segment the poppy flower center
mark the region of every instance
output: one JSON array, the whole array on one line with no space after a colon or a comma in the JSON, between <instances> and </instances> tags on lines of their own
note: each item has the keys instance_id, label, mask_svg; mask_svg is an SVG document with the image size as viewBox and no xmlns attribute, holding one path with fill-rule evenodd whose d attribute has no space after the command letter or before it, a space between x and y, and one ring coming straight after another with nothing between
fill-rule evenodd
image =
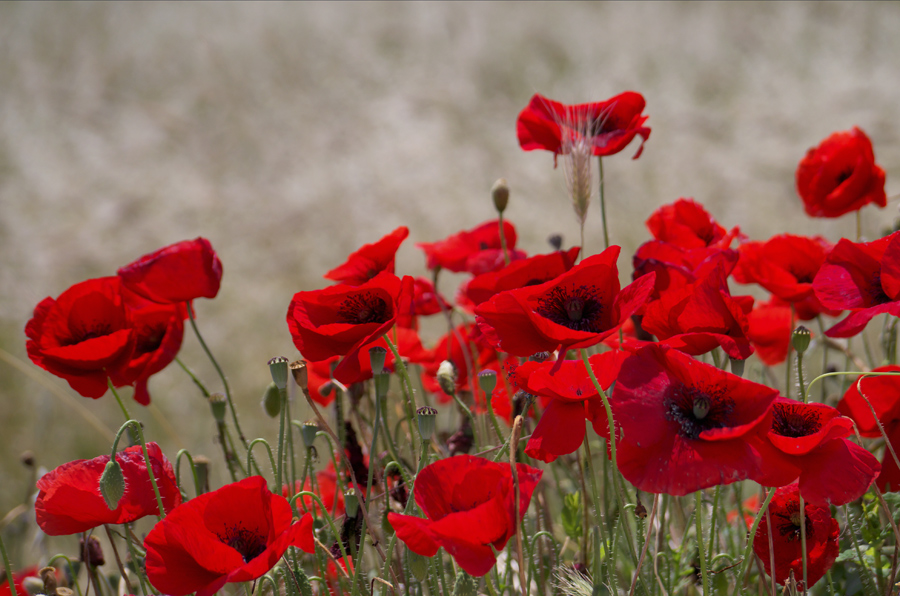
<instances>
[{"instance_id":1,"label":"poppy flower center","mask_svg":"<svg viewBox=\"0 0 900 596\"><path fill-rule=\"evenodd\" d=\"M891 298L886 293L883 288L881 281L881 271L874 273L869 283L868 293L871 299L874 304L881 304L891 302Z\"/></svg>"},{"instance_id":2,"label":"poppy flower center","mask_svg":"<svg viewBox=\"0 0 900 596\"><path fill-rule=\"evenodd\" d=\"M814 537L814 530L812 522L809 515L805 515L805 524L801 524L801 515L798 502L792 502L787 505L786 511L772 514L776 518L775 524L780 536L786 537L789 542L795 540L801 540L801 526L805 525L807 544L810 544Z\"/></svg>"},{"instance_id":3,"label":"poppy flower center","mask_svg":"<svg viewBox=\"0 0 900 596\"><path fill-rule=\"evenodd\" d=\"M838 186L851 177L854 171L853 167L850 167L840 172L836 178L836 184Z\"/></svg>"},{"instance_id":4,"label":"poppy flower center","mask_svg":"<svg viewBox=\"0 0 900 596\"><path fill-rule=\"evenodd\" d=\"M593 286L580 286L570 289L555 287L549 293L538 300L538 305L535 312L553 322L573 330L592 333L599 333L602 329L602 321L603 305L597 298L597 288Z\"/></svg>"},{"instance_id":5,"label":"poppy flower center","mask_svg":"<svg viewBox=\"0 0 900 596\"><path fill-rule=\"evenodd\" d=\"M71 335L67 338L65 338L59 343L63 346L73 345L87 341L94 338L106 336L112 334L112 327L110 323L105 321L95 321L90 325L79 325L71 327Z\"/></svg>"},{"instance_id":6,"label":"poppy flower center","mask_svg":"<svg viewBox=\"0 0 900 596\"><path fill-rule=\"evenodd\" d=\"M772 409L773 417L773 423L772 430L778 435L795 438L815 434L821 427L819 416L815 411L808 410L797 405L775 404Z\"/></svg>"},{"instance_id":7,"label":"poppy flower center","mask_svg":"<svg viewBox=\"0 0 900 596\"><path fill-rule=\"evenodd\" d=\"M166 329L165 325L155 327L142 329L142 333L138 336L137 344L135 350L139 354L151 353L157 350L160 346L165 335Z\"/></svg>"},{"instance_id":8,"label":"poppy flower center","mask_svg":"<svg viewBox=\"0 0 900 596\"><path fill-rule=\"evenodd\" d=\"M224 535L217 534L220 540L240 553L246 563L254 559L265 551L267 547L265 538L257 533L246 528L234 526L225 530Z\"/></svg>"},{"instance_id":9,"label":"poppy flower center","mask_svg":"<svg viewBox=\"0 0 900 596\"><path fill-rule=\"evenodd\" d=\"M718 389L706 390L682 385L673 389L668 399L666 418L678 424L680 437L696 440L703 431L728 426L730 422L730 416L734 409L734 402Z\"/></svg>"},{"instance_id":10,"label":"poppy flower center","mask_svg":"<svg viewBox=\"0 0 900 596\"><path fill-rule=\"evenodd\" d=\"M338 309L338 313L340 318L340 322L352 324L383 323L387 321L388 317L388 307L385 300L370 293L366 292L349 297L343 301Z\"/></svg>"}]
</instances>

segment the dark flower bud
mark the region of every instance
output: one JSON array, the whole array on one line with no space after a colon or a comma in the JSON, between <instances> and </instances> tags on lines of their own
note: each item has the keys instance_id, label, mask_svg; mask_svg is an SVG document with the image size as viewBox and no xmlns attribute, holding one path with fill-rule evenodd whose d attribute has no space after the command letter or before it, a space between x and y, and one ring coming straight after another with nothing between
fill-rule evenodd
<instances>
[{"instance_id":1,"label":"dark flower bud","mask_svg":"<svg viewBox=\"0 0 900 596\"><path fill-rule=\"evenodd\" d=\"M423 441L430 441L434 433L437 410L434 408L425 406L417 409L417 419L418 427Z\"/></svg>"},{"instance_id":2,"label":"dark flower bud","mask_svg":"<svg viewBox=\"0 0 900 596\"><path fill-rule=\"evenodd\" d=\"M373 375L377 375L383 372L387 352L386 348L379 346L373 346L369 351L370 361Z\"/></svg>"},{"instance_id":3,"label":"dark flower bud","mask_svg":"<svg viewBox=\"0 0 900 596\"><path fill-rule=\"evenodd\" d=\"M86 541L80 538L79 545L80 556L79 560L89 566L96 567L105 565L105 558L99 540L91 535Z\"/></svg>"},{"instance_id":4,"label":"dark flower bud","mask_svg":"<svg viewBox=\"0 0 900 596\"><path fill-rule=\"evenodd\" d=\"M406 549L409 568L415 578L419 581L424 581L427 575L429 558L416 553L410 549Z\"/></svg>"},{"instance_id":5,"label":"dark flower bud","mask_svg":"<svg viewBox=\"0 0 900 596\"><path fill-rule=\"evenodd\" d=\"M274 384L280 389L285 389L287 385L288 359L284 357L276 357L269 360L268 363Z\"/></svg>"},{"instance_id":6,"label":"dark flower bud","mask_svg":"<svg viewBox=\"0 0 900 596\"><path fill-rule=\"evenodd\" d=\"M647 516L647 510L641 501L639 496L638 496L636 504L634 511L635 515L640 519L645 519Z\"/></svg>"},{"instance_id":7,"label":"dark flower bud","mask_svg":"<svg viewBox=\"0 0 900 596\"><path fill-rule=\"evenodd\" d=\"M479 387L485 392L489 399L492 394L497 384L497 375L495 371L490 369L488 369L479 373L478 378Z\"/></svg>"},{"instance_id":8,"label":"dark flower bud","mask_svg":"<svg viewBox=\"0 0 900 596\"><path fill-rule=\"evenodd\" d=\"M269 384L262 398L262 404L265 411L271 418L279 417L282 405L281 402L281 393L274 382Z\"/></svg>"},{"instance_id":9,"label":"dark flower bud","mask_svg":"<svg viewBox=\"0 0 900 596\"><path fill-rule=\"evenodd\" d=\"M739 376L743 376L745 360L731 358L730 360L731 366L731 370L733 374Z\"/></svg>"},{"instance_id":10,"label":"dark flower bud","mask_svg":"<svg viewBox=\"0 0 900 596\"><path fill-rule=\"evenodd\" d=\"M23 465L29 468L34 467L35 463L35 457L33 452L29 450L24 452L20 456L20 460Z\"/></svg>"},{"instance_id":11,"label":"dark flower bud","mask_svg":"<svg viewBox=\"0 0 900 596\"><path fill-rule=\"evenodd\" d=\"M225 420L227 412L227 399L225 395L221 393L214 393L209 396L208 400L215 420L219 423L223 423Z\"/></svg>"},{"instance_id":12,"label":"dark flower bud","mask_svg":"<svg viewBox=\"0 0 900 596\"><path fill-rule=\"evenodd\" d=\"M476 588L475 583L472 577L463 571L459 571L456 577L452 595L455 596L476 596Z\"/></svg>"},{"instance_id":13,"label":"dark flower bud","mask_svg":"<svg viewBox=\"0 0 900 596\"><path fill-rule=\"evenodd\" d=\"M319 429L318 425L315 422L309 421L303 424L300 430L301 435L304 445L307 449L312 448Z\"/></svg>"},{"instance_id":14,"label":"dark flower bud","mask_svg":"<svg viewBox=\"0 0 900 596\"><path fill-rule=\"evenodd\" d=\"M495 182L491 190L493 203L496 209L499 213L503 213L508 205L509 197L509 188L506 180L502 178Z\"/></svg>"},{"instance_id":15,"label":"dark flower bud","mask_svg":"<svg viewBox=\"0 0 900 596\"><path fill-rule=\"evenodd\" d=\"M120 464L112 458L106 465L104 470L100 477L99 484L101 494L106 502L108 508L112 511L116 509L125 492L125 480Z\"/></svg>"},{"instance_id":16,"label":"dark flower bud","mask_svg":"<svg viewBox=\"0 0 900 596\"><path fill-rule=\"evenodd\" d=\"M289 368L295 381L299 387L305 391L308 389L308 377L307 364L305 360L298 360L290 363Z\"/></svg>"},{"instance_id":17,"label":"dark flower bud","mask_svg":"<svg viewBox=\"0 0 900 596\"><path fill-rule=\"evenodd\" d=\"M384 372L374 375L374 378L376 395L383 398L387 395L389 388L391 374ZM320 392L321 394L321 387Z\"/></svg>"},{"instance_id":18,"label":"dark flower bud","mask_svg":"<svg viewBox=\"0 0 900 596\"><path fill-rule=\"evenodd\" d=\"M452 362L448 360L444 360L440 365L436 376L439 385L446 394L452 396L455 394L456 382L456 371Z\"/></svg>"},{"instance_id":19,"label":"dark flower bud","mask_svg":"<svg viewBox=\"0 0 900 596\"><path fill-rule=\"evenodd\" d=\"M553 234L547 238L548 243L556 250L561 250L563 239L562 235L558 234Z\"/></svg>"},{"instance_id":20,"label":"dark flower bud","mask_svg":"<svg viewBox=\"0 0 900 596\"><path fill-rule=\"evenodd\" d=\"M810 343L811 333L809 329L801 325L799 326L793 331L791 340L794 349L801 354L807 350Z\"/></svg>"}]
</instances>

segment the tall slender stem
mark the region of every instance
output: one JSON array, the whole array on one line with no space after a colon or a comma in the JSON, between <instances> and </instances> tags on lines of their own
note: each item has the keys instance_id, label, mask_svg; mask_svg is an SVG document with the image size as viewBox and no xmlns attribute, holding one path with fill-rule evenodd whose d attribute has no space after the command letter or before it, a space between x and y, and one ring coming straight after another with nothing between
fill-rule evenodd
<instances>
[{"instance_id":1,"label":"tall slender stem","mask_svg":"<svg viewBox=\"0 0 900 596\"><path fill-rule=\"evenodd\" d=\"M287 397L285 389L279 387L280 409L280 427L279 432L278 447L277 451L278 455L276 471L276 480L277 494L282 494L285 462L284 456L285 434L285 424L287 405Z\"/></svg>"},{"instance_id":2,"label":"tall slender stem","mask_svg":"<svg viewBox=\"0 0 900 596\"><path fill-rule=\"evenodd\" d=\"M385 334L384 338L394 356L395 364L395 369L401 378L403 388L407 398L407 410L408 423L410 430L410 434L413 439L413 453L416 453L416 448L421 442L415 420L417 406L414 393L406 367L395 345L390 339L389 334Z\"/></svg>"},{"instance_id":3,"label":"tall slender stem","mask_svg":"<svg viewBox=\"0 0 900 596\"><path fill-rule=\"evenodd\" d=\"M800 516L801 544L803 583L803 592L805 593L809 591L808 578L808 559L807 546L806 525L805 504L801 493L799 494Z\"/></svg>"},{"instance_id":4,"label":"tall slender stem","mask_svg":"<svg viewBox=\"0 0 900 596\"><path fill-rule=\"evenodd\" d=\"M698 555L700 560L701 572L701 582L704 596L710 595L709 589L707 563L704 551L704 547L702 529L702 514L701 509L702 499L702 495L701 491L696 491L695 496L695 510L694 514L696 527L696 538L698 546Z\"/></svg>"},{"instance_id":5,"label":"tall slender stem","mask_svg":"<svg viewBox=\"0 0 900 596\"><path fill-rule=\"evenodd\" d=\"M114 396L127 421L132 419L128 411L115 388L110 378L107 378L108 386L110 390Z\"/></svg>"},{"instance_id":6,"label":"tall slender stem","mask_svg":"<svg viewBox=\"0 0 900 596\"><path fill-rule=\"evenodd\" d=\"M2 555L2 559L7 580L10 590L12 596L17 596L17 592L14 583L14 579L10 562L2 537L2 533L0 533L0 555Z\"/></svg>"},{"instance_id":7,"label":"tall slender stem","mask_svg":"<svg viewBox=\"0 0 900 596\"><path fill-rule=\"evenodd\" d=\"M498 219L500 240L502 252L504 259L505 264L508 265L510 264L510 259L509 255L505 236L504 232L503 221L503 215L502 211L498 213ZM440 299L437 300L440 302Z\"/></svg>"},{"instance_id":8,"label":"tall slender stem","mask_svg":"<svg viewBox=\"0 0 900 596\"><path fill-rule=\"evenodd\" d=\"M605 201L604 180L602 157L598 155L599 185L599 197L604 237L604 245L606 249L610 246L607 221ZM582 233L582 249L583 247L583 231Z\"/></svg>"},{"instance_id":9,"label":"tall slender stem","mask_svg":"<svg viewBox=\"0 0 900 596\"><path fill-rule=\"evenodd\" d=\"M121 426L117 433L113 443L111 460L115 460L117 450L119 441L123 432L127 429L136 435L142 448L143 455L146 467L157 502L159 512L158 517L161 521L165 516L165 511L160 492L158 487L141 426L138 421L131 419Z\"/></svg>"}]
</instances>

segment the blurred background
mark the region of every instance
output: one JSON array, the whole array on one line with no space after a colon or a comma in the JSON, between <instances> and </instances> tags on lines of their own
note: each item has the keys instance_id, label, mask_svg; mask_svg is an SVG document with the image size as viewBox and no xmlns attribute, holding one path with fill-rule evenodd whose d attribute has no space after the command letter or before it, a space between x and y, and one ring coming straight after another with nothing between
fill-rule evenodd
<instances>
[{"instance_id":1,"label":"blurred background","mask_svg":"<svg viewBox=\"0 0 900 596\"><path fill-rule=\"evenodd\" d=\"M754 240L786 232L824 235L832 240L855 234L854 216L829 221L806 218L794 189L794 169L806 151L832 132L858 125L868 133L887 176L887 195L899 193L900 157L900 4L803 3L355 4L2 3L0 18L0 349L0 517L21 502L31 480L18 455L29 449L46 468L105 453L122 417L111 396L89 401L27 360L23 329L37 302L87 278L114 274L118 267L171 242L202 236L209 238L224 263L223 286L216 300L196 302L200 328L228 374L247 435L274 438L278 430L258 405L270 376L265 362L275 354L297 358L284 318L293 293L327 286L321 276L357 248L405 223L412 233L399 251L397 273L424 275L424 259L413 243L436 240L494 217L489 191L496 178L505 177L513 190L507 217L518 226L521 247L531 254L548 251L547 236L562 233L567 246L577 242L578 227L567 197L562 168L554 170L552 154L520 151L515 134L516 115L536 92L569 104L600 100L630 89L645 95L652 134L639 161L630 160L638 145L604 161L611 241L623 245L622 278L630 277L630 253L649 237L643 222L653 210L682 196L696 198L726 227L737 225ZM151 379L152 409L130 406L171 458L181 446L212 457L217 486L225 474L208 406L183 372L174 365ZM214 391L222 388L192 335L187 331L181 356ZM897 216L896 200L885 209L864 208L864 234L873 238ZM597 204L588 212L586 252L603 248ZM447 277L441 289L452 297L456 283Z\"/></svg>"}]
</instances>

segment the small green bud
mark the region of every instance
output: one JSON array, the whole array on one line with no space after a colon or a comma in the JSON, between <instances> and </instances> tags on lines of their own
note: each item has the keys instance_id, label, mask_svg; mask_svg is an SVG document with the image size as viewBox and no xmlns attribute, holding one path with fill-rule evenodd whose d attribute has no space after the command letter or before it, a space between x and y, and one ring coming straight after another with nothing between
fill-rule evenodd
<instances>
[{"instance_id":1,"label":"small green bud","mask_svg":"<svg viewBox=\"0 0 900 596\"><path fill-rule=\"evenodd\" d=\"M424 581L428 573L428 566L429 558L422 555L420 555L409 549L406 549L407 553L407 560L410 570L415 578L419 581Z\"/></svg>"},{"instance_id":2,"label":"small green bud","mask_svg":"<svg viewBox=\"0 0 900 596\"><path fill-rule=\"evenodd\" d=\"M742 377L743 376L745 360L730 358L731 370L734 375Z\"/></svg>"},{"instance_id":3,"label":"small green bud","mask_svg":"<svg viewBox=\"0 0 900 596\"><path fill-rule=\"evenodd\" d=\"M37 596L43 594L45 594L43 581L36 577L27 577L22 580L22 587L29 596ZM6 583L5 577L2 583Z\"/></svg>"},{"instance_id":4,"label":"small green bud","mask_svg":"<svg viewBox=\"0 0 900 596\"><path fill-rule=\"evenodd\" d=\"M487 369L479 373L478 378L478 382L480 387L485 393L489 400L497 384L497 375L495 371L490 369Z\"/></svg>"},{"instance_id":5,"label":"small green bud","mask_svg":"<svg viewBox=\"0 0 900 596\"><path fill-rule=\"evenodd\" d=\"M355 491L351 491L344 492L344 500L345 510L348 518L356 518L359 508L359 501Z\"/></svg>"},{"instance_id":6,"label":"small green bud","mask_svg":"<svg viewBox=\"0 0 900 596\"><path fill-rule=\"evenodd\" d=\"M221 393L214 393L209 396L208 400L215 420L219 423L223 423L225 420L227 412L227 399L225 395Z\"/></svg>"},{"instance_id":7,"label":"small green bud","mask_svg":"<svg viewBox=\"0 0 900 596\"><path fill-rule=\"evenodd\" d=\"M452 594L454 596L476 596L476 586L472 577L463 571L460 571L455 578L455 582Z\"/></svg>"},{"instance_id":8,"label":"small green bud","mask_svg":"<svg viewBox=\"0 0 900 596\"><path fill-rule=\"evenodd\" d=\"M112 511L116 509L125 492L125 481L121 467L113 458L106 465L99 482L101 494L106 502L108 508Z\"/></svg>"},{"instance_id":9,"label":"small green bud","mask_svg":"<svg viewBox=\"0 0 900 596\"><path fill-rule=\"evenodd\" d=\"M810 343L811 333L809 329L801 325L799 326L793 331L791 340L794 349L801 354L807 350Z\"/></svg>"},{"instance_id":10,"label":"small green bud","mask_svg":"<svg viewBox=\"0 0 900 596\"><path fill-rule=\"evenodd\" d=\"M384 372L374 375L374 378L376 395L383 398L387 395L389 389L391 374Z\"/></svg>"},{"instance_id":11,"label":"small green bud","mask_svg":"<svg viewBox=\"0 0 900 596\"><path fill-rule=\"evenodd\" d=\"M272 419L279 416L281 412L281 393L274 382L269 384L262 398L262 404L265 411Z\"/></svg>"},{"instance_id":12,"label":"small green bud","mask_svg":"<svg viewBox=\"0 0 900 596\"><path fill-rule=\"evenodd\" d=\"M456 381L456 369L452 362L448 360L444 360L440 365L436 376L439 385L446 394L451 396L455 395Z\"/></svg>"},{"instance_id":13,"label":"small green bud","mask_svg":"<svg viewBox=\"0 0 900 596\"><path fill-rule=\"evenodd\" d=\"M422 440L429 441L433 436L435 428L435 422L437 411L435 408L424 406L417 409L417 422Z\"/></svg>"},{"instance_id":14,"label":"small green bud","mask_svg":"<svg viewBox=\"0 0 900 596\"><path fill-rule=\"evenodd\" d=\"M309 421L303 424L300 430L301 436L305 447L308 449L312 447L316 438L319 428L316 423Z\"/></svg>"},{"instance_id":15,"label":"small green bud","mask_svg":"<svg viewBox=\"0 0 900 596\"><path fill-rule=\"evenodd\" d=\"M508 204L510 194L508 184L505 179L501 178L496 181L491 189L492 199L496 210L500 213L504 212Z\"/></svg>"},{"instance_id":16,"label":"small green bud","mask_svg":"<svg viewBox=\"0 0 900 596\"><path fill-rule=\"evenodd\" d=\"M387 349L380 346L375 346L369 349L369 354L372 371L374 375L382 374L387 354Z\"/></svg>"},{"instance_id":17,"label":"small green bud","mask_svg":"<svg viewBox=\"0 0 900 596\"><path fill-rule=\"evenodd\" d=\"M310 580L301 567L295 566L292 570L292 576L296 583L300 596L312 596L313 592Z\"/></svg>"},{"instance_id":18,"label":"small green bud","mask_svg":"<svg viewBox=\"0 0 900 596\"><path fill-rule=\"evenodd\" d=\"M284 357L276 357L269 360L268 363L273 381L278 388L284 390L287 386L288 364L288 359Z\"/></svg>"}]
</instances>

